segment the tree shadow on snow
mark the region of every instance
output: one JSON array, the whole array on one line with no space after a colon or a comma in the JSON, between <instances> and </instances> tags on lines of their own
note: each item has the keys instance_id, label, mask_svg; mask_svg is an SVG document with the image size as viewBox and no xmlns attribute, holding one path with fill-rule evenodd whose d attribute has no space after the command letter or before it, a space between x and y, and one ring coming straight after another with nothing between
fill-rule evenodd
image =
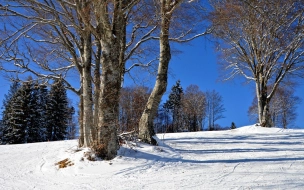
<instances>
[{"instance_id":1,"label":"tree shadow on snow","mask_svg":"<svg viewBox=\"0 0 304 190\"><path fill-rule=\"evenodd\" d=\"M199 164L230 163L268 162L302 161L304 161L304 156L296 157L299 155L304 155L304 148L303 144L304 134L291 133L283 134L265 134L243 135L225 136L221 135L220 137L205 137L169 138L164 140L156 139L158 142L163 153L141 151L139 147L135 153L124 155L126 157L131 157L137 159L143 159L150 163L156 162L185 163ZM252 157L248 158L238 158L228 157L230 158L209 159L205 156L206 160L204 160L204 155L220 153L220 154L241 153L257 153L260 157L265 151L267 158L261 158L257 156L257 158ZM201 150L191 150L191 144L196 144L197 142L207 149L202 148ZM285 153L289 151L298 153L296 155L292 154L285 154L281 156L276 154L270 155L266 153L279 152ZM186 159L181 156L184 154L188 156L192 154L198 155L193 159ZM225 144L225 147L219 146L221 148L209 148L213 144ZM237 144L241 144L243 143L250 144L242 147L245 148L232 148ZM301 147L287 148L281 145L302 145ZM259 145L254 148L249 147L254 144ZM183 147L182 145L188 143L190 146ZM178 144L180 148L173 147Z\"/></svg>"}]
</instances>

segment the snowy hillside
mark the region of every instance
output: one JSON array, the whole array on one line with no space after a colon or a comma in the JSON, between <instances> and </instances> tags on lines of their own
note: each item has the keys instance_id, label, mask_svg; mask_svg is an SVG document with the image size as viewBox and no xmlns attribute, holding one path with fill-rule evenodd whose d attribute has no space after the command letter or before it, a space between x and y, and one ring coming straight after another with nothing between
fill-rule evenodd
<instances>
[{"instance_id":1,"label":"snowy hillside","mask_svg":"<svg viewBox=\"0 0 304 190\"><path fill-rule=\"evenodd\" d=\"M128 189L132 190L151 189L155 190L166 189L247 189L303 189L304 185L304 130L285 130L274 128L268 129L252 126L247 126L235 130L225 131L167 134L158 134L160 146L156 147L140 144L134 150L127 147L122 147L119 152L119 156L112 161L97 161L93 162L82 159L85 150L77 151L77 140L15 145L0 145L0 189L57 189L74 189ZM71 165L61 169L55 164L65 159Z\"/></svg>"}]
</instances>

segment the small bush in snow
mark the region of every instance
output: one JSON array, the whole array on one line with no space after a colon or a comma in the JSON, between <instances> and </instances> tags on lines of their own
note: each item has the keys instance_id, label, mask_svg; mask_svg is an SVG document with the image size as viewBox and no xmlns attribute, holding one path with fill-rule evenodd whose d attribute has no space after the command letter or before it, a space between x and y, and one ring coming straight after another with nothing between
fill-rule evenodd
<instances>
[{"instance_id":1,"label":"small bush in snow","mask_svg":"<svg viewBox=\"0 0 304 190\"><path fill-rule=\"evenodd\" d=\"M236 126L234 122L232 122L231 125L231 129L236 129Z\"/></svg>"}]
</instances>

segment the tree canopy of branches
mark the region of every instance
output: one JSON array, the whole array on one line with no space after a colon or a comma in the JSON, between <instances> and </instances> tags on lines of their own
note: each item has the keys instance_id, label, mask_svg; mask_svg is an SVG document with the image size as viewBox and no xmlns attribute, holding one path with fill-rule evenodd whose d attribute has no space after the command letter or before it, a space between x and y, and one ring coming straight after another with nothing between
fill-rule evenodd
<instances>
[{"instance_id":1,"label":"tree canopy of branches","mask_svg":"<svg viewBox=\"0 0 304 190\"><path fill-rule=\"evenodd\" d=\"M281 82L287 78L291 79L299 76L303 76L304 66L304 5L303 0L229 0L219 1L215 0L211 2L213 9L210 19L214 28L214 36L220 40L219 47L222 52L223 60L222 65L228 72L228 79L236 77L238 75L243 76L246 80L255 82L256 94L257 98L259 122L261 126L268 127L272 126L269 110L269 104Z\"/></svg>"}]
</instances>

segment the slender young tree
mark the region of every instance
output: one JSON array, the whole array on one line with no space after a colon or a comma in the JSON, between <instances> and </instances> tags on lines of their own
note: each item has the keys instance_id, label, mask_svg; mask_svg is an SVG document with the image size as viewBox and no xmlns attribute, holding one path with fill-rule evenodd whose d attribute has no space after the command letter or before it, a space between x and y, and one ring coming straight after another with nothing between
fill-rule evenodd
<instances>
[{"instance_id":1,"label":"slender young tree","mask_svg":"<svg viewBox=\"0 0 304 190\"><path fill-rule=\"evenodd\" d=\"M163 104L161 104L158 110L156 118L154 122L154 128L156 133L162 133L171 132L169 128L169 125L171 121L170 118L169 110L165 108L165 105Z\"/></svg>"},{"instance_id":2,"label":"slender young tree","mask_svg":"<svg viewBox=\"0 0 304 190\"><path fill-rule=\"evenodd\" d=\"M232 122L231 125L230 129L236 129L236 126L234 122Z\"/></svg>"},{"instance_id":3,"label":"slender young tree","mask_svg":"<svg viewBox=\"0 0 304 190\"><path fill-rule=\"evenodd\" d=\"M210 91L207 91L206 94L206 103L207 107L206 112L208 120L208 128L210 131L215 130L215 122L220 119L225 117L224 116L223 113L226 111L224 107L222 96L217 92L214 90Z\"/></svg>"},{"instance_id":4,"label":"slender young tree","mask_svg":"<svg viewBox=\"0 0 304 190\"><path fill-rule=\"evenodd\" d=\"M166 90L167 86L167 81L168 69L169 63L171 59L171 53L169 39L170 34L169 31L173 13L182 2L182 0L175 1L171 0L161 0L159 5L160 7L160 16L161 20L160 29L159 45L160 49L160 54L158 70L156 82L152 92L149 98L139 123L139 138L144 142L156 145L156 140L152 138L155 134L153 123L154 118L156 115L158 107L162 97Z\"/></svg>"},{"instance_id":5,"label":"slender young tree","mask_svg":"<svg viewBox=\"0 0 304 190\"><path fill-rule=\"evenodd\" d=\"M160 25L159 23L160 32L157 38L159 41L159 59L157 75L154 87L151 93L147 103L140 120L139 125L139 138L144 142L152 144L156 144L156 140L152 138L155 133L153 123L159 105L162 97L166 90L167 86L168 68L171 58L171 54L170 41L182 42L186 42L209 33L208 29L206 32L200 33L194 30L193 26L193 22L197 23L195 19L195 14L190 15L196 6L194 6L197 1L171 0L161 0L155 2L157 8L156 17L159 17ZM178 9L182 7L187 7L186 12L182 12L183 9ZM173 26L177 26L176 30L170 30ZM185 21L183 25L179 25L182 23L177 21ZM194 33L197 33L191 37L188 36ZM184 17L181 19L176 19L180 16ZM199 4L198 6L200 9L201 7ZM191 24L192 26L188 25Z\"/></svg>"}]
</instances>

